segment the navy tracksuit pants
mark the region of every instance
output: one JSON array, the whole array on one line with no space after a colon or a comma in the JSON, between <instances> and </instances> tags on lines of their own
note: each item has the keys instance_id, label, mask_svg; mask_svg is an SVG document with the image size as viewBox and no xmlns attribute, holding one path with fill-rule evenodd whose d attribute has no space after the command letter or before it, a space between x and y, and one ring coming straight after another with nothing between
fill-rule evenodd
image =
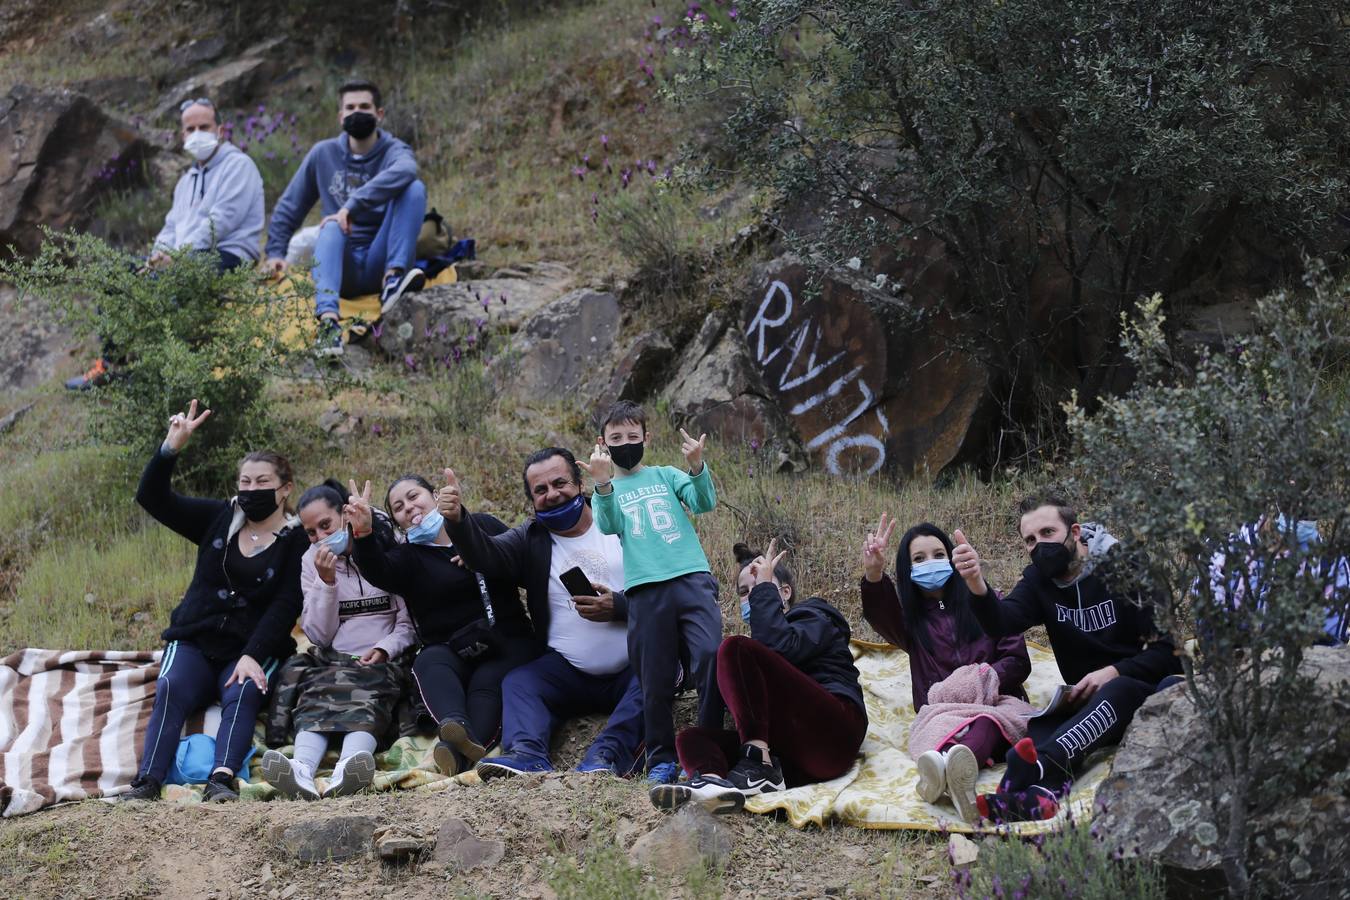
<instances>
[{"instance_id":1,"label":"navy tracksuit pants","mask_svg":"<svg viewBox=\"0 0 1350 900\"><path fill-rule=\"evenodd\" d=\"M147 728L139 775L152 777L162 783L167 776L175 757L182 729L189 716L219 700L222 714L216 740L214 768L226 767L237 774L252 744L256 718L266 697L252 681L225 686L237 663L237 658L221 662L209 660L194 644L184 641L173 641L167 645L162 656L153 709ZM269 680L277 668L276 659L259 661Z\"/></svg>"},{"instance_id":2,"label":"navy tracksuit pants","mask_svg":"<svg viewBox=\"0 0 1350 900\"><path fill-rule=\"evenodd\" d=\"M511 671L502 684L503 746L506 754L529 756L548 762L551 735L560 722L576 716L597 713L609 713L605 727L589 747L583 764L604 755L615 763L620 773L626 773L634 767L643 736L643 709L641 688L631 666L608 675L592 675L577 669L555 650L550 649L537 659Z\"/></svg>"}]
</instances>

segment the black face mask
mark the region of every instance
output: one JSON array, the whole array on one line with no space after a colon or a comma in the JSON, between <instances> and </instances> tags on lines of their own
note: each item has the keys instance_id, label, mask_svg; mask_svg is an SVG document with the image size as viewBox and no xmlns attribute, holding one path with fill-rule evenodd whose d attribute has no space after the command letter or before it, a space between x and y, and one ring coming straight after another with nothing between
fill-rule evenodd
<instances>
[{"instance_id":1,"label":"black face mask","mask_svg":"<svg viewBox=\"0 0 1350 900\"><path fill-rule=\"evenodd\" d=\"M615 465L629 471L641 462L645 447L645 442L639 442L616 445L606 445L612 459Z\"/></svg>"},{"instance_id":2,"label":"black face mask","mask_svg":"<svg viewBox=\"0 0 1350 900\"><path fill-rule=\"evenodd\" d=\"M249 521L254 522L261 522L270 516L278 507L275 489L238 490L237 498L240 507Z\"/></svg>"},{"instance_id":3,"label":"black face mask","mask_svg":"<svg viewBox=\"0 0 1350 900\"><path fill-rule=\"evenodd\" d=\"M1066 572L1076 555L1072 543L1068 544L1051 541L1043 541L1037 543L1031 552L1031 561L1042 574L1050 578L1059 578Z\"/></svg>"},{"instance_id":4,"label":"black face mask","mask_svg":"<svg viewBox=\"0 0 1350 900\"><path fill-rule=\"evenodd\" d=\"M368 112L353 112L343 119L343 130L355 139L360 140L367 138L374 132L377 124L376 116Z\"/></svg>"}]
</instances>

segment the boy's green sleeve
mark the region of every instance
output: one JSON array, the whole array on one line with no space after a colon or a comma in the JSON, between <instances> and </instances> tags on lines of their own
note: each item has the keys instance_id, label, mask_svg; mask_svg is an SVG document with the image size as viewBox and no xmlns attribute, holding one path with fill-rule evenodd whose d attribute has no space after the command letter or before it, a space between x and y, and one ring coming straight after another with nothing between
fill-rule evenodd
<instances>
[{"instance_id":1,"label":"boy's green sleeve","mask_svg":"<svg viewBox=\"0 0 1350 900\"><path fill-rule=\"evenodd\" d=\"M671 484L682 503L695 515L712 511L716 505L716 493L709 467L705 461L698 476L692 476L682 470L673 468L669 470Z\"/></svg>"},{"instance_id":2,"label":"boy's green sleeve","mask_svg":"<svg viewBox=\"0 0 1350 900\"><path fill-rule=\"evenodd\" d=\"M621 535L623 531L624 517L618 507L613 487L608 494L592 493L592 509L596 523L602 534Z\"/></svg>"}]
</instances>

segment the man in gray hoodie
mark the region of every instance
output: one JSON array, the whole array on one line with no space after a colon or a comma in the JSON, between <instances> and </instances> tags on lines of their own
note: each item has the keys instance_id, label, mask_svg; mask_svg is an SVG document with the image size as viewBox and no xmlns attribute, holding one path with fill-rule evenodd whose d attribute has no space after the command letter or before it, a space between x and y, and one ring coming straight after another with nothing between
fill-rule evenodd
<instances>
[{"instance_id":1,"label":"man in gray hoodie","mask_svg":"<svg viewBox=\"0 0 1350 900\"><path fill-rule=\"evenodd\" d=\"M261 177L253 159L223 138L218 112L209 98L185 100L180 109L184 150L195 160L175 185L171 207L146 263L152 268L163 268L172 262L172 251L189 250L213 256L221 272L257 262L264 219L264 191ZM106 382L110 376L110 347L106 349L85 374L66 381L67 389L84 390Z\"/></svg>"},{"instance_id":2,"label":"man in gray hoodie","mask_svg":"<svg viewBox=\"0 0 1350 900\"><path fill-rule=\"evenodd\" d=\"M324 216L314 251L315 311L319 321L318 351L325 355L339 355L343 352L338 299L381 291L382 315L389 312L405 292L419 290L425 283L424 273L413 266L416 243L426 210L426 187L417 177L417 163L410 147L378 127L384 120L379 88L369 81L349 81L339 88L339 123L345 134L321 141L311 148L274 209L266 242L267 266L275 275L285 272L288 242L317 200Z\"/></svg>"}]
</instances>

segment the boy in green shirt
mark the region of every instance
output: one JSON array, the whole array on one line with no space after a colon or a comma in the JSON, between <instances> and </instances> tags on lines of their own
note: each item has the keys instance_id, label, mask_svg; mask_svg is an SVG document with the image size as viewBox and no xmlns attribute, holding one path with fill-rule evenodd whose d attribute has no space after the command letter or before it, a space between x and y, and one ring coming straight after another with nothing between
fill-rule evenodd
<instances>
[{"instance_id":1,"label":"boy in green shirt","mask_svg":"<svg viewBox=\"0 0 1350 900\"><path fill-rule=\"evenodd\" d=\"M695 515L713 510L717 498L708 467L702 460L706 434L696 440L680 429L689 472L666 466L644 466L640 460L650 438L643 409L635 403L622 401L610 407L589 464L581 463L595 481L592 508L600 531L619 536L622 545L626 593L629 599L628 638L629 656L642 689L649 782L673 783L678 775L672 710L681 658L687 659L700 699L700 724L713 710L720 714L721 704L716 699L714 660L723 634L718 588L685 507Z\"/></svg>"}]
</instances>

